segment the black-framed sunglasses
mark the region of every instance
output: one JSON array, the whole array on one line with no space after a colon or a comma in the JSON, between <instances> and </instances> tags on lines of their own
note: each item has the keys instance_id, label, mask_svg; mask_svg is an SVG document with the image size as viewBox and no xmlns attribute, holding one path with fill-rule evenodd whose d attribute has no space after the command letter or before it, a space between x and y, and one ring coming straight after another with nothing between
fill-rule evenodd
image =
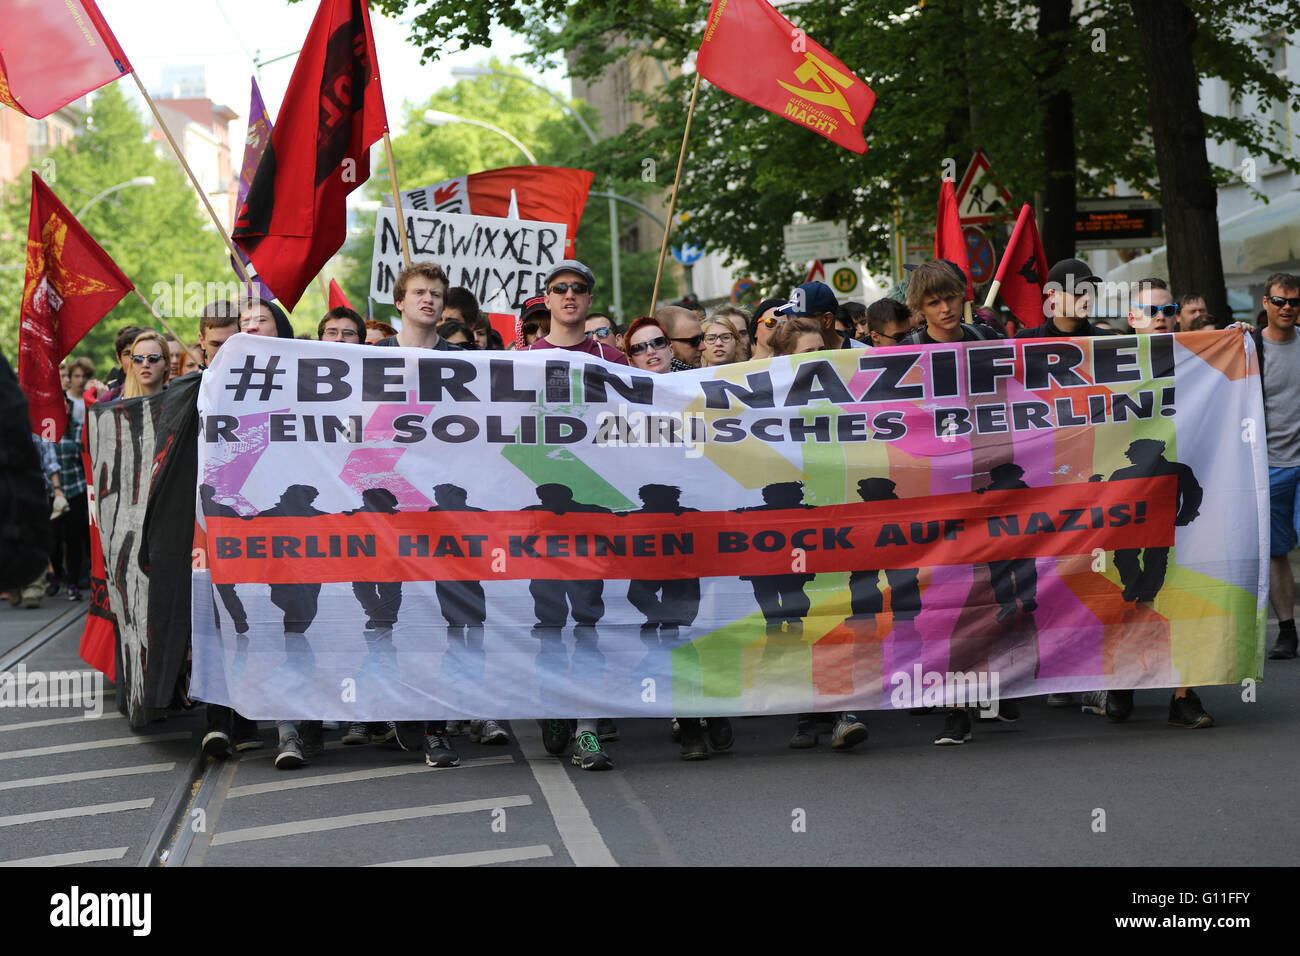
<instances>
[{"instance_id":1,"label":"black-framed sunglasses","mask_svg":"<svg viewBox=\"0 0 1300 956\"><path fill-rule=\"evenodd\" d=\"M1178 315L1181 309L1180 305L1176 303L1172 303L1161 306L1151 305L1139 305L1138 307L1146 316L1154 318L1157 315L1162 314L1167 318L1172 318ZM1300 299L1298 299L1296 304L1300 305Z\"/></svg>"},{"instance_id":2,"label":"black-framed sunglasses","mask_svg":"<svg viewBox=\"0 0 1300 956\"><path fill-rule=\"evenodd\" d=\"M641 343L630 345L627 350L629 355L635 356L640 354L648 349L661 350L665 349L669 347L669 339L663 336L658 336L650 340Z\"/></svg>"},{"instance_id":3,"label":"black-framed sunglasses","mask_svg":"<svg viewBox=\"0 0 1300 956\"><path fill-rule=\"evenodd\" d=\"M705 337L703 333L687 338L672 338L671 341L689 344L693 348L699 348Z\"/></svg>"},{"instance_id":4,"label":"black-framed sunglasses","mask_svg":"<svg viewBox=\"0 0 1300 956\"><path fill-rule=\"evenodd\" d=\"M564 295L571 290L577 295L584 295L588 293L591 287L585 283L577 282L573 283L559 282L549 287L548 291L552 294Z\"/></svg>"},{"instance_id":5,"label":"black-framed sunglasses","mask_svg":"<svg viewBox=\"0 0 1300 956\"><path fill-rule=\"evenodd\" d=\"M881 338L889 339L895 342L897 342L902 336L892 335L886 333L880 332L874 333Z\"/></svg>"},{"instance_id":6,"label":"black-framed sunglasses","mask_svg":"<svg viewBox=\"0 0 1300 956\"><path fill-rule=\"evenodd\" d=\"M147 361L150 365L162 362L163 356L160 354L154 353L146 355L132 355L131 360L134 364L141 365Z\"/></svg>"},{"instance_id":7,"label":"black-framed sunglasses","mask_svg":"<svg viewBox=\"0 0 1300 956\"><path fill-rule=\"evenodd\" d=\"M540 330L540 324L533 322L522 323L521 330L524 335L535 334Z\"/></svg>"},{"instance_id":8,"label":"black-framed sunglasses","mask_svg":"<svg viewBox=\"0 0 1300 956\"><path fill-rule=\"evenodd\" d=\"M610 336L613 331L610 327L606 326L597 329L589 330L585 333L587 337L595 337L600 339L604 339Z\"/></svg>"},{"instance_id":9,"label":"black-framed sunglasses","mask_svg":"<svg viewBox=\"0 0 1300 956\"><path fill-rule=\"evenodd\" d=\"M1300 308L1300 297L1286 297L1271 295L1266 297L1270 303L1278 308L1288 306L1292 308Z\"/></svg>"}]
</instances>

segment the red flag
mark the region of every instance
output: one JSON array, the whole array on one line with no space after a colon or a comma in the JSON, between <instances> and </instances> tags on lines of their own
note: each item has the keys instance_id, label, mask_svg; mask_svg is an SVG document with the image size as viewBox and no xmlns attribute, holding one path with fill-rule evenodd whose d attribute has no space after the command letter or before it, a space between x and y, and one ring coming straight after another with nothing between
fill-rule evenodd
<instances>
[{"instance_id":1,"label":"red flag","mask_svg":"<svg viewBox=\"0 0 1300 956\"><path fill-rule=\"evenodd\" d=\"M861 130L875 102L874 92L846 68L844 64L790 23L767 0L713 0L704 37L695 64L700 75L726 92L801 125L860 155L867 149Z\"/></svg>"},{"instance_id":2,"label":"red flag","mask_svg":"<svg viewBox=\"0 0 1300 956\"><path fill-rule=\"evenodd\" d=\"M1047 280L1048 265L1031 207L1024 204L996 272L995 281L1004 304L1027 327L1041 326L1045 321L1043 306L1043 287Z\"/></svg>"},{"instance_id":3,"label":"red flag","mask_svg":"<svg viewBox=\"0 0 1300 956\"><path fill-rule=\"evenodd\" d=\"M0 0L0 23L5 24L0 39L0 102L32 118L42 118L133 69L93 0Z\"/></svg>"},{"instance_id":4,"label":"red flag","mask_svg":"<svg viewBox=\"0 0 1300 956\"><path fill-rule=\"evenodd\" d=\"M374 42L366 4L363 0L322 0L293 72L277 121L233 231L233 239L251 259L261 279L291 310L314 277L343 242L346 234L346 196L370 176L369 147L388 131Z\"/></svg>"},{"instance_id":5,"label":"red flag","mask_svg":"<svg viewBox=\"0 0 1300 956\"><path fill-rule=\"evenodd\" d=\"M94 471L89 452L90 421L82 429L81 454L87 486L90 548L90 590L87 615L78 651L82 660L104 673L109 680L115 682L116 622L111 607L107 590L105 564L99 529Z\"/></svg>"},{"instance_id":6,"label":"red flag","mask_svg":"<svg viewBox=\"0 0 1300 956\"><path fill-rule=\"evenodd\" d=\"M343 307L355 310L341 288L335 280L331 279L329 285L329 295L328 308L332 310L336 308Z\"/></svg>"},{"instance_id":7,"label":"red flag","mask_svg":"<svg viewBox=\"0 0 1300 956\"><path fill-rule=\"evenodd\" d=\"M47 439L58 440L66 429L65 401L57 367L72 349L134 286L39 177L33 171L25 281L20 318L19 378L30 405L33 429Z\"/></svg>"},{"instance_id":8,"label":"red flag","mask_svg":"<svg viewBox=\"0 0 1300 956\"><path fill-rule=\"evenodd\" d=\"M574 242L594 175L586 170L541 166L519 166L495 169L469 175L466 179L469 207L474 215L505 217L509 209L511 190L515 190L520 218L567 224L565 256L576 255Z\"/></svg>"},{"instance_id":9,"label":"red flag","mask_svg":"<svg viewBox=\"0 0 1300 956\"><path fill-rule=\"evenodd\" d=\"M952 181L945 178L942 183L937 218L934 253L936 259L945 259L957 265L965 277L966 283L965 299L971 302L974 298L974 291L970 275L969 256L958 213L958 208Z\"/></svg>"}]
</instances>

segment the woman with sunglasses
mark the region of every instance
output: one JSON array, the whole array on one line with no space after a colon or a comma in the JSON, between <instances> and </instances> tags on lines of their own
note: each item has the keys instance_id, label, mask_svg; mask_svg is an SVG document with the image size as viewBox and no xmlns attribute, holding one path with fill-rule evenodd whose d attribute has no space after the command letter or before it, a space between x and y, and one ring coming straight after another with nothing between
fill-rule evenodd
<instances>
[{"instance_id":1,"label":"woman with sunglasses","mask_svg":"<svg viewBox=\"0 0 1300 956\"><path fill-rule=\"evenodd\" d=\"M123 394L124 399L157 394L164 389L169 378L170 366L170 351L167 343L158 332L145 331L134 338L131 348L130 365Z\"/></svg>"},{"instance_id":2,"label":"woman with sunglasses","mask_svg":"<svg viewBox=\"0 0 1300 956\"><path fill-rule=\"evenodd\" d=\"M737 318L720 310L705 322L703 330L704 334L702 358L702 366L708 367L749 361L749 350L747 336Z\"/></svg>"},{"instance_id":3,"label":"woman with sunglasses","mask_svg":"<svg viewBox=\"0 0 1300 956\"><path fill-rule=\"evenodd\" d=\"M776 314L776 308L786 304L785 298L770 298L762 301L756 309L750 327L751 337L754 343L752 354L753 359L771 358L773 354L771 340L777 329L786 319Z\"/></svg>"},{"instance_id":4,"label":"woman with sunglasses","mask_svg":"<svg viewBox=\"0 0 1300 956\"><path fill-rule=\"evenodd\" d=\"M671 369L671 343L668 333L652 316L642 316L633 321L624 337L624 350L632 367L655 373L668 373Z\"/></svg>"}]
</instances>

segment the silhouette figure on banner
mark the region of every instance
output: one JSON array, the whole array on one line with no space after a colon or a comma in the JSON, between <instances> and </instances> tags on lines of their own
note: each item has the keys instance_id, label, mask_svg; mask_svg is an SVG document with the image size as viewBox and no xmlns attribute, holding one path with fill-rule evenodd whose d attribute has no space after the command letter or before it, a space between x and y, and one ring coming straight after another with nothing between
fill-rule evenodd
<instances>
[{"instance_id":1,"label":"silhouette figure on banner","mask_svg":"<svg viewBox=\"0 0 1300 956\"><path fill-rule=\"evenodd\" d=\"M486 618L486 601L484 589L479 581L435 581L435 591L441 613L447 623L448 645L443 660L443 673L449 680L475 684L483 683L486 661L483 645L483 628ZM453 484L445 483L433 487L435 506L428 508L430 512L450 511L481 512L485 509L468 506L466 489Z\"/></svg>"},{"instance_id":2,"label":"silhouette figure on banner","mask_svg":"<svg viewBox=\"0 0 1300 956\"><path fill-rule=\"evenodd\" d=\"M754 575L740 576L740 580L750 582L757 602L764 616L768 633L778 632L784 629L791 633L802 633L803 621L810 609L810 601L804 590L805 585L816 577L812 574L783 574L779 575ZM795 481L769 484L762 489L764 505L736 509L736 513L799 509L811 510L814 506L803 503L803 482Z\"/></svg>"},{"instance_id":3,"label":"silhouette figure on banner","mask_svg":"<svg viewBox=\"0 0 1300 956\"><path fill-rule=\"evenodd\" d=\"M700 582L697 577L667 580L633 580L629 582L628 601L647 618L641 629L641 638L649 644L657 640L674 641L678 636L680 627L689 626L696 618L700 602ZM681 488L659 484L646 484L639 489L638 494L643 504L640 510L624 513L629 515L652 514L670 514L678 516L700 510L680 505Z\"/></svg>"},{"instance_id":4,"label":"silhouette figure on banner","mask_svg":"<svg viewBox=\"0 0 1300 956\"><path fill-rule=\"evenodd\" d=\"M1110 480L1116 480L1173 475L1177 477L1175 526L1186 526L1198 516L1204 492L1190 466L1163 458L1167 443L1154 439L1139 439L1131 442L1125 454L1133 465L1114 471ZM1154 601L1165 581L1170 547L1143 549L1119 549L1115 551L1115 565L1124 586L1123 600L1139 603Z\"/></svg>"},{"instance_id":5,"label":"silhouette figure on banner","mask_svg":"<svg viewBox=\"0 0 1300 956\"><path fill-rule=\"evenodd\" d=\"M989 562L990 580L995 598L1000 606L996 616L998 621L1008 620L1017 613L1017 601L1026 613L1031 613L1037 609L1036 593L1037 581L1036 562L1034 558L1018 558L1007 560ZM989 471L992 481L988 487L979 491L1026 489L1030 487L1023 480L1024 469L1014 463L1008 462L996 466Z\"/></svg>"},{"instance_id":6,"label":"silhouette figure on banner","mask_svg":"<svg viewBox=\"0 0 1300 956\"><path fill-rule=\"evenodd\" d=\"M289 667L306 671L315 669L315 658L305 634L317 615L320 583L270 584L270 601L283 612L283 626L285 638L286 663ZM258 513L262 517L314 517L327 515L312 505L319 494L317 488L303 484L295 484L287 487L274 507Z\"/></svg>"},{"instance_id":7,"label":"silhouette figure on banner","mask_svg":"<svg viewBox=\"0 0 1300 956\"><path fill-rule=\"evenodd\" d=\"M911 621L921 612L921 603L917 568L904 569L885 569L884 573L889 584L891 609L895 622ZM850 572L849 583L852 619L860 619L880 614L883 610L883 595L879 587L880 570L860 570ZM895 481L885 478L869 478L858 481L858 494L864 502L888 500L898 500Z\"/></svg>"},{"instance_id":8,"label":"silhouette figure on banner","mask_svg":"<svg viewBox=\"0 0 1300 956\"><path fill-rule=\"evenodd\" d=\"M570 610L575 623L575 638L595 638L594 626L604 614L603 593L604 580L560 580L537 579L530 581L529 591L533 599L537 622L533 635L539 638L557 637L567 623ZM536 491L540 504L524 506L523 511L544 511L557 515L572 513L594 513L613 514L612 510L602 506L576 502L570 487L557 483L538 485Z\"/></svg>"},{"instance_id":9,"label":"silhouette figure on banner","mask_svg":"<svg viewBox=\"0 0 1300 956\"><path fill-rule=\"evenodd\" d=\"M366 615L364 631L369 655L377 655L391 650L392 631L397 621L402 599L402 582L373 582L357 581L352 584L353 593ZM348 516L364 513L398 514L398 500L395 494L385 488L372 488L362 492L362 507L343 513Z\"/></svg>"},{"instance_id":10,"label":"silhouette figure on banner","mask_svg":"<svg viewBox=\"0 0 1300 956\"><path fill-rule=\"evenodd\" d=\"M214 588L231 619L237 634L245 634L249 629L246 611L236 591L234 584L213 584ZM200 485L200 497L203 515L236 518L243 517L232 507L215 501L215 488L207 483ZM213 606L214 621L218 630L222 627L215 600Z\"/></svg>"}]
</instances>

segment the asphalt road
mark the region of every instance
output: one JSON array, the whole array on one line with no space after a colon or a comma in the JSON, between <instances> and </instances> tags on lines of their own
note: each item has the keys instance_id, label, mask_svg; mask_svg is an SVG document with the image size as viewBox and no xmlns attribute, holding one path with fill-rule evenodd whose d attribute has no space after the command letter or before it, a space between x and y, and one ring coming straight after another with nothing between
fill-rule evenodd
<instances>
[{"instance_id":1,"label":"asphalt road","mask_svg":"<svg viewBox=\"0 0 1300 956\"><path fill-rule=\"evenodd\" d=\"M871 738L852 752L832 753L826 736L815 751L788 749L793 717L737 718L735 747L701 762L683 762L663 720L620 720L621 740L608 745L617 767L610 773L586 773L544 753L535 722L517 722L509 746L487 747L455 737L462 766L443 770L425 768L422 756L377 745L345 747L329 732L326 753L299 771L277 771L272 763L274 728L263 725L268 748L222 762L196 761L203 711L179 714L132 735L109 697L102 716L87 718L80 707L0 708L0 864L148 865L167 850L167 865L216 866L432 864L459 865L1013 865L1152 866L1293 865L1300 832L1293 806L1300 770L1294 755L1300 697L1300 661L1268 663L1254 702L1243 702L1241 687L1202 688L1201 696L1217 726L1192 732L1167 726L1168 692L1138 691L1135 713L1124 725L1029 699L1018 723L980 722L971 744L939 748L930 743L943 717L874 712L867 717ZM0 672L22 663L28 670L88 670L77 656L81 612L56 599L39 610L0 608Z\"/></svg>"}]
</instances>

